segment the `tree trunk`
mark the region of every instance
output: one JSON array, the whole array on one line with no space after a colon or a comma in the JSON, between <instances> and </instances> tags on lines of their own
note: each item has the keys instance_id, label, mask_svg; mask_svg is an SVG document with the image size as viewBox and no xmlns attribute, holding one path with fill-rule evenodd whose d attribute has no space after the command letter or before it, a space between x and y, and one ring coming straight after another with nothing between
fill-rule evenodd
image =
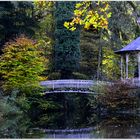
<instances>
[{"instance_id":1,"label":"tree trunk","mask_svg":"<svg viewBox=\"0 0 140 140\"><path fill-rule=\"evenodd\" d=\"M98 57L98 61L97 74L97 80L100 80L98 79L102 80L102 49L101 40L102 30L100 33L100 37L99 42L100 40L99 46Z\"/></svg>"}]
</instances>

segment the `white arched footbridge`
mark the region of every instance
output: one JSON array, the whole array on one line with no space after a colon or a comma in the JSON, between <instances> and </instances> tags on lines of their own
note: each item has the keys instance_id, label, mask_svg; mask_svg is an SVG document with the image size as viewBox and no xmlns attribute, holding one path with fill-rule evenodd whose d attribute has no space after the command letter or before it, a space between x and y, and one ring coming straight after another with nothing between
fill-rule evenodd
<instances>
[{"instance_id":1,"label":"white arched footbridge","mask_svg":"<svg viewBox=\"0 0 140 140\"><path fill-rule=\"evenodd\" d=\"M66 80L53 80L43 81L39 84L44 87L45 92L42 94L57 93L73 93L90 94L98 94L100 93L95 93L94 91L94 87L96 87L98 85L111 85L115 84L112 82L102 81L86 80L81 80L70 79ZM121 80L121 81L129 85L130 87L128 88L140 88L140 79L136 78L131 78L133 79L129 79Z\"/></svg>"},{"instance_id":2,"label":"white arched footbridge","mask_svg":"<svg viewBox=\"0 0 140 140\"><path fill-rule=\"evenodd\" d=\"M80 80L70 79L68 80L53 80L43 81L39 84L44 87L45 87L45 91L46 95L48 93L91 93L91 94L95 92L92 90L93 86L97 83L92 80Z\"/></svg>"}]
</instances>

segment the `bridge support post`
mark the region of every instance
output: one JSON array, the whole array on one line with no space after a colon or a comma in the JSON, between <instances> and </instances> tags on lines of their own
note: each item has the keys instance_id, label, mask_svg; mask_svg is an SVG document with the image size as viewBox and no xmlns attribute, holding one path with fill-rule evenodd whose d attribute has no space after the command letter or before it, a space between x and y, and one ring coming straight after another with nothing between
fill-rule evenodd
<instances>
[{"instance_id":1,"label":"bridge support post","mask_svg":"<svg viewBox=\"0 0 140 140\"><path fill-rule=\"evenodd\" d=\"M54 81L53 83L53 91L54 89Z\"/></svg>"}]
</instances>

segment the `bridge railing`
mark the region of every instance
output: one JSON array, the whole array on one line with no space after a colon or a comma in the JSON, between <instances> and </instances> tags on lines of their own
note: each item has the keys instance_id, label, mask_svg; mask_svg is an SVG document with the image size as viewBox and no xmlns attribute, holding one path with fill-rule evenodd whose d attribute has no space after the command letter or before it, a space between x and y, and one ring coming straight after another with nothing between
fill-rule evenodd
<instances>
[{"instance_id":1,"label":"bridge railing","mask_svg":"<svg viewBox=\"0 0 140 140\"><path fill-rule=\"evenodd\" d=\"M40 83L42 87L43 86L49 88L55 89L60 88L91 88L92 87L94 83L93 80L75 80L71 79L69 80L55 80L47 81L43 81Z\"/></svg>"}]
</instances>

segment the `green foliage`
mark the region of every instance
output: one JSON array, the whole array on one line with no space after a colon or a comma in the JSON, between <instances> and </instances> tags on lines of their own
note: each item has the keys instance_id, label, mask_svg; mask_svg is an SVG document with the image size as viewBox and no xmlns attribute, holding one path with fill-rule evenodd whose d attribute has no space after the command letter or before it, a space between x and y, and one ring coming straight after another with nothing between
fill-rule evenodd
<instances>
[{"instance_id":1,"label":"green foliage","mask_svg":"<svg viewBox=\"0 0 140 140\"><path fill-rule=\"evenodd\" d=\"M49 61L48 64L46 71L43 73L46 75L51 74L54 69L54 63L53 59L54 47L53 49L54 43L54 35L55 25L54 14L55 6L54 2L44 1L35 1L34 4L34 8L35 14L39 20L38 26L40 27L35 31L35 37L33 38L37 39L41 46L43 46L44 50L45 56L48 60Z\"/></svg>"},{"instance_id":2,"label":"green foliage","mask_svg":"<svg viewBox=\"0 0 140 140\"><path fill-rule=\"evenodd\" d=\"M15 138L19 137L19 131L21 131L22 129L22 132L23 136L25 131L23 131L23 123L21 126L19 122L20 120L21 122L21 118L19 117L23 116L23 111L20 110L20 107L17 106L16 101L17 101L16 99L15 92L14 92L9 96L2 96L2 94L0 94L0 127L1 125L0 130L0 134L1 138ZM24 125L26 125L25 121L24 121ZM26 117L26 121L28 120ZM19 127L18 129L17 131L17 127Z\"/></svg>"},{"instance_id":3,"label":"green foliage","mask_svg":"<svg viewBox=\"0 0 140 140\"><path fill-rule=\"evenodd\" d=\"M41 114L43 115L39 116L39 121L36 123L40 126L46 126L46 124L48 124L54 127L56 127L59 119L62 118L63 118L62 113L60 112L52 112L54 113Z\"/></svg>"},{"instance_id":4,"label":"green foliage","mask_svg":"<svg viewBox=\"0 0 140 140\"><path fill-rule=\"evenodd\" d=\"M16 98L16 103L18 107L20 107L21 110L25 112L26 112L30 111L28 110L31 109L31 105L32 101L31 103L28 99L28 97L27 97L23 95L24 96L20 96Z\"/></svg>"},{"instance_id":5,"label":"green foliage","mask_svg":"<svg viewBox=\"0 0 140 140\"><path fill-rule=\"evenodd\" d=\"M1 96L0 99L0 119L4 119L4 117L9 116L13 116L21 114L22 112L18 106L17 108L15 101L16 103L16 97L15 99L12 95L12 97L8 96Z\"/></svg>"},{"instance_id":6,"label":"green foliage","mask_svg":"<svg viewBox=\"0 0 140 140\"><path fill-rule=\"evenodd\" d=\"M104 79L109 79L111 80L119 78L120 74L120 70L119 66L120 60L119 56L114 55L114 51L118 50L123 47L129 43L138 36L140 30L139 30L137 22L137 18L138 17L133 15L139 13L139 3L131 2L109 2L110 8L110 10L112 14L108 21L109 23L107 32L106 30L102 30L102 33L100 34L95 33L90 30L86 31L82 30L81 35L80 41L81 55L80 68L80 72L85 74L92 78L96 78L97 77L97 73L99 62L100 64L100 74L103 80Z\"/></svg>"},{"instance_id":7,"label":"green foliage","mask_svg":"<svg viewBox=\"0 0 140 140\"><path fill-rule=\"evenodd\" d=\"M109 39L113 49L117 50L118 49L123 47L129 43L137 37L139 36L139 30L137 22L137 14L135 17L135 15L139 10L137 9L140 5L135 3L136 2L120 1L118 2L109 2L110 4L112 15L110 19L109 20L109 25L108 36L107 38ZM135 9L134 9L133 5L137 5Z\"/></svg>"},{"instance_id":8,"label":"green foliage","mask_svg":"<svg viewBox=\"0 0 140 140\"><path fill-rule=\"evenodd\" d=\"M75 2L56 2L55 19L56 28L55 31L55 67L56 71L60 71L61 72L61 76L66 76L67 74L67 77L60 77L63 78L70 78L70 76L72 72L77 70L79 66L80 55L80 51L79 44L80 43L79 36L79 30L72 32L66 29L63 25L65 20L71 20L72 16L72 13L74 9Z\"/></svg>"},{"instance_id":9,"label":"green foliage","mask_svg":"<svg viewBox=\"0 0 140 140\"><path fill-rule=\"evenodd\" d=\"M92 88L92 90L96 92L95 93L99 94L103 94L105 90L105 85L106 85L104 81L96 81L95 87L94 85Z\"/></svg>"},{"instance_id":10,"label":"green foliage","mask_svg":"<svg viewBox=\"0 0 140 140\"><path fill-rule=\"evenodd\" d=\"M85 80L89 78L84 74L77 72L73 72L73 78L76 79L84 79Z\"/></svg>"},{"instance_id":11,"label":"green foliage","mask_svg":"<svg viewBox=\"0 0 140 140\"><path fill-rule=\"evenodd\" d=\"M49 15L47 14L51 15L51 13L53 10L54 6L54 2L52 1L34 1L33 5L34 3L35 14L37 18L41 20L47 16ZM50 22L49 20L48 22Z\"/></svg>"},{"instance_id":12,"label":"green foliage","mask_svg":"<svg viewBox=\"0 0 140 140\"><path fill-rule=\"evenodd\" d=\"M35 39L36 39L38 43L38 47L42 48L42 50L45 60L46 64L44 65L46 65L45 70L42 74L47 78L47 74L48 74L50 70L51 72L52 66L52 62L53 64L52 59L52 42L51 38L48 37L44 31L45 31L45 28L43 32L42 30L37 30L35 35Z\"/></svg>"},{"instance_id":13,"label":"green foliage","mask_svg":"<svg viewBox=\"0 0 140 140\"><path fill-rule=\"evenodd\" d=\"M39 86L39 82L41 79L41 74L45 69L45 59L43 55L44 55L41 48L37 46L39 46L39 45L26 37L22 36L18 37L20 38L17 38L13 41L6 43L5 47L3 50L4 54L0 57L0 64L2 77L4 78L4 82L3 87L5 90L9 90L16 89L23 92L31 91L37 89Z\"/></svg>"},{"instance_id":14,"label":"green foliage","mask_svg":"<svg viewBox=\"0 0 140 140\"><path fill-rule=\"evenodd\" d=\"M91 79L95 78L97 73L98 57L98 48L100 44L99 39L100 36L96 34L96 35L92 32L88 32L83 30L81 31L80 40L80 44L81 54L80 67L79 72L84 74L87 75L88 75L89 79Z\"/></svg>"},{"instance_id":15,"label":"green foliage","mask_svg":"<svg viewBox=\"0 0 140 140\"><path fill-rule=\"evenodd\" d=\"M9 116L5 116L2 121L1 119L0 122L0 126L1 124L0 131L0 137L3 138L33 138L31 137L36 138L34 137L38 138L42 136L43 135L43 131L41 136L41 132L38 132L37 134L31 131L30 128L32 124L31 125L31 121L28 117L28 116L22 113L23 114L14 114L12 117L9 113ZM13 107L15 106L11 106L11 108Z\"/></svg>"},{"instance_id":16,"label":"green foliage","mask_svg":"<svg viewBox=\"0 0 140 140\"><path fill-rule=\"evenodd\" d=\"M38 28L38 21L35 16L34 11L33 5L32 2L14 1L16 2L10 1L2 1L4 2L0 2L0 7L1 11L0 16L0 46L4 46L2 45L6 43L5 42L9 41L9 39L12 39L21 34L25 34L29 36L33 36L35 33L35 29Z\"/></svg>"},{"instance_id":17,"label":"green foliage","mask_svg":"<svg viewBox=\"0 0 140 140\"><path fill-rule=\"evenodd\" d=\"M59 72L52 72L54 73L50 73L48 76L48 79L51 80L55 80L60 79L61 76Z\"/></svg>"},{"instance_id":18,"label":"green foliage","mask_svg":"<svg viewBox=\"0 0 140 140\"><path fill-rule=\"evenodd\" d=\"M44 100L43 99L39 101L38 104L39 104L38 108L42 110L56 110L61 108L61 106L57 103L53 101L50 101Z\"/></svg>"},{"instance_id":19,"label":"green foliage","mask_svg":"<svg viewBox=\"0 0 140 140\"><path fill-rule=\"evenodd\" d=\"M120 57L119 59L118 57L114 52L114 51L109 48L105 47L103 49L103 54L104 54L102 62L102 65L104 78L104 80L106 76L106 79L114 80L118 80L116 79L120 78L120 70L118 62L120 61Z\"/></svg>"}]
</instances>

